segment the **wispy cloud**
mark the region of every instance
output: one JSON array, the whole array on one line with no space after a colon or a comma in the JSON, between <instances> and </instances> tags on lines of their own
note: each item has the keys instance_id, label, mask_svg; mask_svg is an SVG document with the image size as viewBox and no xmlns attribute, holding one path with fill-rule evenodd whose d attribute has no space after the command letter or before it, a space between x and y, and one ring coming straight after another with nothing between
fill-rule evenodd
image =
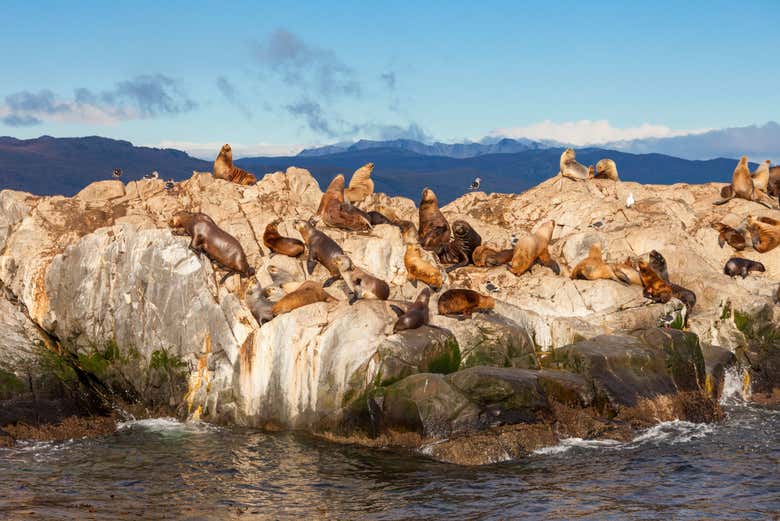
<instances>
[{"instance_id":1,"label":"wispy cloud","mask_svg":"<svg viewBox=\"0 0 780 521\"><path fill-rule=\"evenodd\" d=\"M43 89L37 92L31 91L22 91L6 95L4 104L0 106L0 121L9 126L35 125L48 121L74 123L112 124L123 120L152 118L165 115L174 115L190 111L197 107L197 103L184 93L178 81L161 74L138 76L134 78L118 82L114 88L109 90L97 91L82 87L74 90L72 97L59 97L49 89Z\"/></svg>"},{"instance_id":2,"label":"wispy cloud","mask_svg":"<svg viewBox=\"0 0 780 521\"><path fill-rule=\"evenodd\" d=\"M646 123L636 127L627 127L621 128L612 126L607 120L585 120L566 122L555 122L547 120L527 126L495 129L489 135L516 138L525 138L537 140L550 140L580 146L638 139L679 136L705 132L709 129L683 130L678 130L662 125L657 125Z\"/></svg>"},{"instance_id":3,"label":"wispy cloud","mask_svg":"<svg viewBox=\"0 0 780 521\"><path fill-rule=\"evenodd\" d=\"M216 84L218 89L227 100L241 111L248 119L252 119L252 112L243 100L236 87L224 76L217 77Z\"/></svg>"},{"instance_id":4,"label":"wispy cloud","mask_svg":"<svg viewBox=\"0 0 780 521\"><path fill-rule=\"evenodd\" d=\"M278 76L290 87L297 88L308 94L316 94L327 99L343 97L351 98L360 97L362 90L362 86L355 76L354 70L348 66L331 50L308 44L295 34L285 29L276 29L266 41L255 44L255 56L259 64Z\"/></svg>"},{"instance_id":5,"label":"wispy cloud","mask_svg":"<svg viewBox=\"0 0 780 521\"><path fill-rule=\"evenodd\" d=\"M391 71L388 71L381 74L379 78L385 85L389 90L394 91L396 88L396 81L397 81L395 72Z\"/></svg>"},{"instance_id":6,"label":"wispy cloud","mask_svg":"<svg viewBox=\"0 0 780 521\"><path fill-rule=\"evenodd\" d=\"M252 144L231 142L230 144L234 154L234 158L261 156L293 156L305 148L305 145L293 144L278 144L258 143ZM211 161L215 159L224 142L207 142L203 143L183 141L166 140L156 144L147 145L159 148L171 148L185 151L189 154L195 157Z\"/></svg>"}]
</instances>

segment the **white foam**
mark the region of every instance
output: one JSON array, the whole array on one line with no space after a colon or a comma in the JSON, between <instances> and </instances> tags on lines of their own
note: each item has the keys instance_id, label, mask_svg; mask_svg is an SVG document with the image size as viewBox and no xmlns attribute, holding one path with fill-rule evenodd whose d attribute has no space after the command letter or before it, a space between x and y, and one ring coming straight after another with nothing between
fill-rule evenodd
<instances>
[{"instance_id":1,"label":"white foam","mask_svg":"<svg viewBox=\"0 0 780 521\"><path fill-rule=\"evenodd\" d=\"M557 445L537 449L533 454L542 455L552 455L564 453L575 447L587 449L606 449L621 450L637 448L648 443L660 443L671 444L686 443L698 438L705 437L713 432L715 427L711 424L695 423L677 420L660 423L639 433L635 438L628 442L622 442L615 440L587 440L580 438L567 438L560 440Z\"/></svg>"},{"instance_id":2,"label":"white foam","mask_svg":"<svg viewBox=\"0 0 780 521\"><path fill-rule=\"evenodd\" d=\"M199 433L219 430L217 427L204 422L183 422L171 417L162 417L160 418L154 418L138 420L133 420L118 422L117 426L118 430L133 429L141 429L150 431L164 433Z\"/></svg>"},{"instance_id":3,"label":"white foam","mask_svg":"<svg viewBox=\"0 0 780 521\"><path fill-rule=\"evenodd\" d=\"M723 386L720 401L721 405L735 404L744 403L750 398L749 393L749 386L745 385L745 372L733 366L725 370Z\"/></svg>"}]
</instances>

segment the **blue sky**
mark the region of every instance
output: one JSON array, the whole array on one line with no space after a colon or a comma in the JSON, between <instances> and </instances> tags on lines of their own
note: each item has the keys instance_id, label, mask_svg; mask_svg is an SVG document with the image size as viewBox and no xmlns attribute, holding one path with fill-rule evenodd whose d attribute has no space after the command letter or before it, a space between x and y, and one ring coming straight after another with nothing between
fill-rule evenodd
<instances>
[{"instance_id":1,"label":"blue sky","mask_svg":"<svg viewBox=\"0 0 780 521\"><path fill-rule=\"evenodd\" d=\"M780 2L556 2L397 2L393 3L249 2L132 2L115 6L101 2L4 2L0 38L0 134L19 137L101 135L148 145L171 144L206 156L217 143L236 142L238 151L276 153L306 145L367 138L409 137L453 141L501 134L597 143L622 138L671 135L697 130L747 125L780 119L780 33L773 28L780 17Z\"/></svg>"}]
</instances>

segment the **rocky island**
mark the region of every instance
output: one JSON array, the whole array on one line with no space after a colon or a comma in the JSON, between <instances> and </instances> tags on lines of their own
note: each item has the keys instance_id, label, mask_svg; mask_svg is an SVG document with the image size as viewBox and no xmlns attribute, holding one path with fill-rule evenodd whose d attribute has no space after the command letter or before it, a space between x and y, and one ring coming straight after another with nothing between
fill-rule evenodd
<instances>
[{"instance_id":1,"label":"rocky island","mask_svg":"<svg viewBox=\"0 0 780 521\"><path fill-rule=\"evenodd\" d=\"M0 441L9 443L35 425L69 425L82 420L99 432L109 429L104 416L117 410L260 428L304 430L337 442L407 447L442 461L473 465L513 459L567 437L629 439L637 430L674 418L698 422L718 421L718 400L727 370L738 370L754 400L776 403L780 400L780 306L774 303L780 280L780 248L762 254L749 247L736 255L761 262L766 270L731 279L722 270L735 251L728 243L721 248L713 223L738 227L748 216L777 218L779 212L740 198L713 207L723 185L644 185L596 178L583 182L557 176L520 195L469 193L441 208L448 221L464 220L499 250L543 221L556 222L548 252L560 267L560 275L538 264L519 277L503 266L484 268L471 265L446 273L443 287L430 298L430 325L393 334L396 317L389 302L363 299L350 305L347 285L339 280L327 289L338 301L309 304L259 325L246 303L253 284L271 284L270 265L293 275L296 280L326 280L330 273L319 265L309 277L303 260L270 253L263 243L263 229L273 220L284 237L299 237L294 221L309 219L317 210L323 192L308 171L292 167L245 187L199 172L169 191L162 180L96 182L70 198L2 190L0 197ZM390 224L359 233L320 226L358 266L390 284L390 299L413 301L421 289L407 281L402 230ZM672 281L696 293L696 306L691 314L677 298L659 304L643 297L642 287L615 280L574 280L568 276L596 243L609 264L662 252ZM256 274L251 278L230 277L223 285L210 260L189 250L189 238L173 234L167 223L179 211L203 212L240 241ZM460 320L436 314L438 296L451 287L472 289L496 299L494 309ZM417 204L409 199L374 193L360 205L365 209L388 208L404 219L417 223Z\"/></svg>"}]
</instances>

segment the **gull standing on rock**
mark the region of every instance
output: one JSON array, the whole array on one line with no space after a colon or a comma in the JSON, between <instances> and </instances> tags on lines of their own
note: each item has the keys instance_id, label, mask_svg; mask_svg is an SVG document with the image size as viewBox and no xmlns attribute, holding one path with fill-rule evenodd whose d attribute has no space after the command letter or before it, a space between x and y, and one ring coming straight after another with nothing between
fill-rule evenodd
<instances>
[{"instance_id":1,"label":"gull standing on rock","mask_svg":"<svg viewBox=\"0 0 780 521\"><path fill-rule=\"evenodd\" d=\"M121 177L122 173L122 169L118 168L115 168L112 173L112 177L115 179L119 179Z\"/></svg>"},{"instance_id":2,"label":"gull standing on rock","mask_svg":"<svg viewBox=\"0 0 780 521\"><path fill-rule=\"evenodd\" d=\"M481 179L480 177L476 177L474 181L471 184L469 188L470 191L475 191L479 189L480 187Z\"/></svg>"}]
</instances>

